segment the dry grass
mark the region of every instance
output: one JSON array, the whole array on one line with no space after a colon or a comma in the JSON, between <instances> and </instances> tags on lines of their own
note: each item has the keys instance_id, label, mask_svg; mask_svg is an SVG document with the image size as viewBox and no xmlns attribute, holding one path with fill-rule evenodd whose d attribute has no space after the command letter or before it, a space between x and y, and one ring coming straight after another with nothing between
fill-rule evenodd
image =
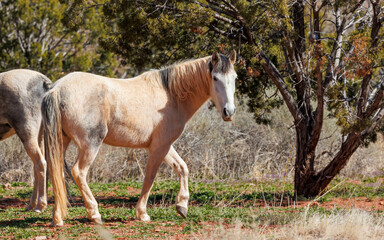
<instances>
[{"instance_id":1,"label":"dry grass","mask_svg":"<svg viewBox=\"0 0 384 240\"><path fill-rule=\"evenodd\" d=\"M22 144L18 137L14 136L6 140L0 142L0 182L21 181L28 182L32 182L33 176L32 166L32 162L29 157L28 157Z\"/></svg>"},{"instance_id":2,"label":"dry grass","mask_svg":"<svg viewBox=\"0 0 384 240\"><path fill-rule=\"evenodd\" d=\"M198 112L189 123L184 132L174 145L176 149L189 166L191 179L243 178L241 177L258 178L271 174L282 177L286 171L285 167L290 150L295 140L295 132L292 126L292 120L287 109L282 108L271 113L273 120L271 126L258 125L254 122L252 114L247 112L244 106L239 106L235 119L231 124L223 121L215 109L210 110L207 104ZM97 158L90 169L88 179L92 182L107 182L120 181L126 179L142 179L147 155L145 150L134 150L126 148L119 148L107 146L102 146ZM0 143L0 182L19 181L32 182L32 164L17 137L13 137ZM342 176L350 177L367 176L384 168L383 151L382 143L371 144L369 148L361 148L353 156L349 163L343 171ZM339 145L341 137L337 132L337 128L333 120L327 120L324 126L324 133L318 147L317 152L319 154L317 167L321 167L329 162ZM176 178L176 174L167 166L163 164L158 174L159 178ZM71 167L77 156L76 149L72 144L66 156L67 161ZM288 177L292 179L294 156L294 152L288 164Z\"/></svg>"},{"instance_id":3,"label":"dry grass","mask_svg":"<svg viewBox=\"0 0 384 240\"><path fill-rule=\"evenodd\" d=\"M328 215L317 213L309 216L304 213L287 225L281 226L264 226L254 223L254 228L250 230L243 228L239 221L233 228L229 228L221 226L218 230L203 233L205 239L229 239L234 240L241 239L247 240L256 239L297 240L308 240L312 239L321 240L341 239L355 240L378 239L384 239L384 225L383 218L372 213L355 209L345 211L335 211Z\"/></svg>"}]
</instances>

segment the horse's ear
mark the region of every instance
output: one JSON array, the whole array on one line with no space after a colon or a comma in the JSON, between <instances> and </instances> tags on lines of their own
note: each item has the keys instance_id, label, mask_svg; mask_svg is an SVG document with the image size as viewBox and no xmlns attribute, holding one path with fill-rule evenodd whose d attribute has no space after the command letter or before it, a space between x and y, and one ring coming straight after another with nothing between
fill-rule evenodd
<instances>
[{"instance_id":1,"label":"horse's ear","mask_svg":"<svg viewBox=\"0 0 384 240\"><path fill-rule=\"evenodd\" d=\"M218 62L219 63L220 62L220 58L219 54L215 51L212 56L212 60L211 61L213 66L216 66Z\"/></svg>"},{"instance_id":2,"label":"horse's ear","mask_svg":"<svg viewBox=\"0 0 384 240\"><path fill-rule=\"evenodd\" d=\"M234 64L236 60L236 51L234 50L232 50L229 56L229 58L232 64Z\"/></svg>"}]
</instances>

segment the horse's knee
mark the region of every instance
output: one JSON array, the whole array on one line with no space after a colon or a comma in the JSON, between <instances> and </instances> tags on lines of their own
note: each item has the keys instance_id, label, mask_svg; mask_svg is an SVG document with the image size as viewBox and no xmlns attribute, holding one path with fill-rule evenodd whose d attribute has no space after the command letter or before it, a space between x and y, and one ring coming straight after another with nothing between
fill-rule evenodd
<instances>
[{"instance_id":1,"label":"horse's knee","mask_svg":"<svg viewBox=\"0 0 384 240\"><path fill-rule=\"evenodd\" d=\"M184 162L184 164L181 164L181 174L182 174L187 177L189 175L189 171L187 166Z\"/></svg>"},{"instance_id":2,"label":"horse's knee","mask_svg":"<svg viewBox=\"0 0 384 240\"><path fill-rule=\"evenodd\" d=\"M187 176L189 174L187 165L186 164L182 164L177 162L175 162L172 164L172 168L177 172L180 174L183 174L181 175Z\"/></svg>"},{"instance_id":3,"label":"horse's knee","mask_svg":"<svg viewBox=\"0 0 384 240\"><path fill-rule=\"evenodd\" d=\"M174 164L174 168L181 176L188 177L189 173L188 167L187 166L183 161L182 163Z\"/></svg>"}]
</instances>

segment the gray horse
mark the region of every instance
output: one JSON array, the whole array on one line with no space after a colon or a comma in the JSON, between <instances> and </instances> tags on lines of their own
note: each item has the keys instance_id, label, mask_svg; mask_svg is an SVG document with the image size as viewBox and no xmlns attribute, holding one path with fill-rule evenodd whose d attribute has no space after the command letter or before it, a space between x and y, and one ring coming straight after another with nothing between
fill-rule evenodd
<instances>
[{"instance_id":1,"label":"gray horse","mask_svg":"<svg viewBox=\"0 0 384 240\"><path fill-rule=\"evenodd\" d=\"M44 75L35 71L21 69L0 73L0 141L9 137L16 133L21 140L27 153L33 162L34 166L34 181L33 194L27 209L37 212L43 211L47 205L47 198L45 182L46 182L46 162L44 156L44 150L41 125L42 116L41 115L41 104L44 94L49 88L51 81Z\"/></svg>"}]
</instances>

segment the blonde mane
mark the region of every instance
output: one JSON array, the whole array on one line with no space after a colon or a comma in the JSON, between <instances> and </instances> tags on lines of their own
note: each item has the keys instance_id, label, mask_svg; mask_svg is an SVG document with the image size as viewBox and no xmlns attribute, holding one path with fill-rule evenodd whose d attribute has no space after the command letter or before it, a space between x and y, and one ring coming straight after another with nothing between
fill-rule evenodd
<instances>
[{"instance_id":1,"label":"blonde mane","mask_svg":"<svg viewBox=\"0 0 384 240\"><path fill-rule=\"evenodd\" d=\"M201 59L183 61L160 69L155 71L155 75L157 75L156 80L163 85L164 88L169 92L170 96L182 101L191 95L208 95L212 85L212 83L209 66L209 62L212 57L199 58Z\"/></svg>"}]
</instances>

